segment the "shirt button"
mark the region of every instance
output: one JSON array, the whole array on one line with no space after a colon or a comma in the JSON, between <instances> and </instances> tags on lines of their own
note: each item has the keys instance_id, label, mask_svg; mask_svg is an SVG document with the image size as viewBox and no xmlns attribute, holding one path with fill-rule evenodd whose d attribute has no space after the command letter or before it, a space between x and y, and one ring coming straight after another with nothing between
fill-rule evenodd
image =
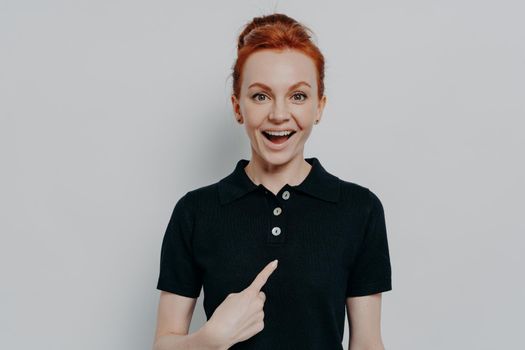
<instances>
[{"instance_id":1,"label":"shirt button","mask_svg":"<svg viewBox=\"0 0 525 350\"><path fill-rule=\"evenodd\" d=\"M274 236L278 236L281 232L281 229L278 227L273 227L272 232L272 233Z\"/></svg>"},{"instance_id":2,"label":"shirt button","mask_svg":"<svg viewBox=\"0 0 525 350\"><path fill-rule=\"evenodd\" d=\"M282 209L279 207L275 207L277 208L274 208L273 213L276 217L277 216L282 212Z\"/></svg>"},{"instance_id":3,"label":"shirt button","mask_svg":"<svg viewBox=\"0 0 525 350\"><path fill-rule=\"evenodd\" d=\"M283 192L282 197L283 199L287 200L290 196L289 190L288 192L287 190Z\"/></svg>"}]
</instances>

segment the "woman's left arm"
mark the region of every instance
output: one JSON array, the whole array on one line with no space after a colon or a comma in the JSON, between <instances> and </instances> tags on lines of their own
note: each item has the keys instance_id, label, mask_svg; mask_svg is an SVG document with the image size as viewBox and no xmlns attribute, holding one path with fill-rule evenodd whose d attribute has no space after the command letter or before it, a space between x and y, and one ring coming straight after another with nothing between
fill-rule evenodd
<instances>
[{"instance_id":1,"label":"woman's left arm","mask_svg":"<svg viewBox=\"0 0 525 350\"><path fill-rule=\"evenodd\" d=\"M381 303L382 293L377 293L371 295L352 297L346 298L347 314L350 331L349 350L385 350L381 336Z\"/></svg>"}]
</instances>

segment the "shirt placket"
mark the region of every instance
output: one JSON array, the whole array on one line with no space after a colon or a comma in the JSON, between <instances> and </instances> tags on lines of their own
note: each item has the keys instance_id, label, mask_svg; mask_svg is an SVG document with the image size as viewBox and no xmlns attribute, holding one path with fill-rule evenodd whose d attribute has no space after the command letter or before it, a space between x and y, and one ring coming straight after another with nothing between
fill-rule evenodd
<instances>
[{"instance_id":1,"label":"shirt placket","mask_svg":"<svg viewBox=\"0 0 525 350\"><path fill-rule=\"evenodd\" d=\"M269 222L267 236L267 243L272 245L276 244L278 245L284 243L287 235L286 218L289 214L288 205L292 194L288 185L286 185L275 195L270 191L266 189L265 194L268 205L268 212Z\"/></svg>"}]
</instances>

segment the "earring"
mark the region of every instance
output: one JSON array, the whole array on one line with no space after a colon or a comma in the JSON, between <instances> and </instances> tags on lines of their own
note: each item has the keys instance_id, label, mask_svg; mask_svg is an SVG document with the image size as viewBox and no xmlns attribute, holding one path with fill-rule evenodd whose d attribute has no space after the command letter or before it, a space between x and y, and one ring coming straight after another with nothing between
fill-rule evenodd
<instances>
[{"instance_id":1,"label":"earring","mask_svg":"<svg viewBox=\"0 0 525 350\"><path fill-rule=\"evenodd\" d=\"M319 122L319 120L317 120L316 119L315 124L318 124Z\"/></svg>"}]
</instances>

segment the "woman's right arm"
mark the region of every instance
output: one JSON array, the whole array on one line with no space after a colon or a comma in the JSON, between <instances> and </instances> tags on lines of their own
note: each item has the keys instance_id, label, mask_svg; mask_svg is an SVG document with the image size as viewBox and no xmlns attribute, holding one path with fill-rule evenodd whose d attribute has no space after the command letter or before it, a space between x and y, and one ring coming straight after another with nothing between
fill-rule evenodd
<instances>
[{"instance_id":1,"label":"woman's right arm","mask_svg":"<svg viewBox=\"0 0 525 350\"><path fill-rule=\"evenodd\" d=\"M161 291L158 309L157 326L153 348L153 350L201 349L204 350L220 350L229 348L213 336L214 332L209 329L209 324L207 323L194 333L188 334L190 324L196 303L197 298L191 298L163 291Z\"/></svg>"},{"instance_id":2,"label":"woman's right arm","mask_svg":"<svg viewBox=\"0 0 525 350\"><path fill-rule=\"evenodd\" d=\"M277 267L277 260L267 264L257 275L250 285L241 291L228 294L224 301L216 309L205 325L196 332L188 335L188 331L196 302L196 298L191 298L167 292L161 291L158 314L157 328L153 350L204 349L222 350L227 349L237 343L250 338L264 329L264 306L266 299L265 293L261 290L270 276Z\"/></svg>"},{"instance_id":3,"label":"woman's right arm","mask_svg":"<svg viewBox=\"0 0 525 350\"><path fill-rule=\"evenodd\" d=\"M226 347L222 347L218 346L211 342L208 336L204 334L204 330L205 326L193 333L184 335L174 334L169 334L161 335L156 341L154 345L154 350L165 350L188 349L215 350L227 349Z\"/></svg>"}]
</instances>

